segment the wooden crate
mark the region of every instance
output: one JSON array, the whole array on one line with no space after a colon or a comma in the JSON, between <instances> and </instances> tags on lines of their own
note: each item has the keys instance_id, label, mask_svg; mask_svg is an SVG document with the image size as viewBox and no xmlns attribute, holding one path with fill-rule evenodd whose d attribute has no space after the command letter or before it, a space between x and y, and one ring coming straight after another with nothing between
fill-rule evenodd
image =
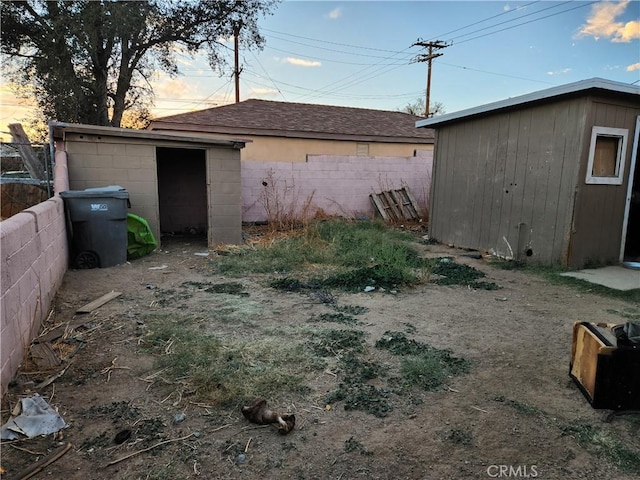
<instances>
[{"instance_id":1,"label":"wooden crate","mask_svg":"<svg viewBox=\"0 0 640 480\"><path fill-rule=\"evenodd\" d=\"M586 322L575 322L573 330L572 352L570 366L570 377L574 380L593 408L619 410L640 409L640 349L629 347L617 347L615 338L608 327L600 327L594 324Z\"/></svg>"}]
</instances>

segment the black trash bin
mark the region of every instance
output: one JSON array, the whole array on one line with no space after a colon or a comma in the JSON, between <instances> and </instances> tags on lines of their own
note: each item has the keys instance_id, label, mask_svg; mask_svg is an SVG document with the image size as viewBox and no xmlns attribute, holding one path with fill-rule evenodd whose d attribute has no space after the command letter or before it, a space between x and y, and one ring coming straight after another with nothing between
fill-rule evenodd
<instances>
[{"instance_id":1,"label":"black trash bin","mask_svg":"<svg viewBox=\"0 0 640 480\"><path fill-rule=\"evenodd\" d=\"M72 190L61 192L60 197L64 199L70 243L70 265L75 268L86 269L98 267L103 268L125 263L127 259L127 207L130 206L128 192L122 186L109 186L82 190Z\"/></svg>"}]
</instances>

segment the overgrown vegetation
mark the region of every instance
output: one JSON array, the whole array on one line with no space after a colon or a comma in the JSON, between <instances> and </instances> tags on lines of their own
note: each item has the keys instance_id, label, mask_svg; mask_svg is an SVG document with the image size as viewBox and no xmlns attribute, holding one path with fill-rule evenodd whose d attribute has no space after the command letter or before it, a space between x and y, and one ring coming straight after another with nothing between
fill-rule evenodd
<instances>
[{"instance_id":1,"label":"overgrown vegetation","mask_svg":"<svg viewBox=\"0 0 640 480\"><path fill-rule=\"evenodd\" d=\"M361 291L366 287L373 287L377 289L392 290L400 286L414 285L433 272L440 277L434 282L441 285L461 285L481 289L491 290L499 288L495 283L478 280L486 274L470 266L458 264L449 258L423 259L418 255L416 239L408 232L391 228L380 221L351 221L334 219L315 222L286 237L262 247L240 249L232 255L222 257L217 265L218 272L233 275L252 273L268 273L280 275L269 284L276 289L295 292L316 291L323 289L337 289L347 291Z\"/></svg>"},{"instance_id":2,"label":"overgrown vegetation","mask_svg":"<svg viewBox=\"0 0 640 480\"><path fill-rule=\"evenodd\" d=\"M358 290L368 285L390 287L401 284L411 284L417 281L416 269L422 268L424 263L411 243L411 234L392 229L378 221L362 221L328 220L313 223L298 232L264 247L240 249L236 254L221 258L218 267L220 272L228 274L261 273L274 273L287 276L276 280L271 284L275 288L292 291L310 290L328 287L349 290ZM304 268L314 265L314 275L304 274ZM303 279L290 276L294 271Z\"/></svg>"},{"instance_id":3,"label":"overgrown vegetation","mask_svg":"<svg viewBox=\"0 0 640 480\"><path fill-rule=\"evenodd\" d=\"M484 273L468 265L455 263L452 259L445 257L430 260L431 268L431 273L442 277L437 279L433 282L439 285L459 285L468 286L475 289L494 290L501 288L493 282L478 281L478 279L486 277Z\"/></svg>"},{"instance_id":4,"label":"overgrown vegetation","mask_svg":"<svg viewBox=\"0 0 640 480\"><path fill-rule=\"evenodd\" d=\"M146 347L157 356L156 366L166 380L180 384L202 401L218 405L230 405L258 396L277 398L286 393L305 393L308 388L305 377L308 372L323 368L324 364L319 358L311 354L303 344L294 342L283 342L275 336L244 340L221 337L196 331L189 318L173 314L150 316L145 319L151 331L144 339Z\"/></svg>"},{"instance_id":5,"label":"overgrown vegetation","mask_svg":"<svg viewBox=\"0 0 640 480\"><path fill-rule=\"evenodd\" d=\"M446 350L440 350L406 337L404 333L396 332L387 332L376 342L376 346L402 358L398 369L368 360L364 332L357 330L323 330L314 334L309 343L310 348L318 355L337 358L337 373L340 379L339 386L325 397L325 403L330 404L341 402L346 410L360 410L382 418L393 410L393 395L404 396L412 389L416 388L426 391L437 389L450 377L468 371L469 365L468 361L454 357ZM368 382L375 379L385 385L377 387Z\"/></svg>"}]
</instances>

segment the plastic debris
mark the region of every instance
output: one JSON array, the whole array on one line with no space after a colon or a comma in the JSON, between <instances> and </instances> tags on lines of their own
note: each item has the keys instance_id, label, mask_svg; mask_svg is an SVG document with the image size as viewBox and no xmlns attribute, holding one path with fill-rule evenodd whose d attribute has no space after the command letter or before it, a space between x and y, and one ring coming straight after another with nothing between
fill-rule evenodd
<instances>
[{"instance_id":1,"label":"plastic debris","mask_svg":"<svg viewBox=\"0 0 640 480\"><path fill-rule=\"evenodd\" d=\"M367 286L364 288L364 292L370 292L375 290L375 287L371 286Z\"/></svg>"},{"instance_id":2,"label":"plastic debris","mask_svg":"<svg viewBox=\"0 0 640 480\"><path fill-rule=\"evenodd\" d=\"M57 432L67 425L57 412L38 394L21 399L21 412L18 416L10 418L2 427L0 436L2 440L13 440L18 439L24 436L31 438L41 435L45 435Z\"/></svg>"}]
</instances>

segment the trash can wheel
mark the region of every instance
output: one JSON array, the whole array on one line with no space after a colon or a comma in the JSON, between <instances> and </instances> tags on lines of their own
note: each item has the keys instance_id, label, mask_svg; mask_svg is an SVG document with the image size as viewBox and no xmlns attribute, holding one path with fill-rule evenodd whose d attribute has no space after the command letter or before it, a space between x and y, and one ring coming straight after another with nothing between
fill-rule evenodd
<instances>
[{"instance_id":1,"label":"trash can wheel","mask_svg":"<svg viewBox=\"0 0 640 480\"><path fill-rule=\"evenodd\" d=\"M90 251L83 251L77 255L75 262L78 269L91 269L95 268L99 266L99 259L98 255L94 252Z\"/></svg>"}]
</instances>

